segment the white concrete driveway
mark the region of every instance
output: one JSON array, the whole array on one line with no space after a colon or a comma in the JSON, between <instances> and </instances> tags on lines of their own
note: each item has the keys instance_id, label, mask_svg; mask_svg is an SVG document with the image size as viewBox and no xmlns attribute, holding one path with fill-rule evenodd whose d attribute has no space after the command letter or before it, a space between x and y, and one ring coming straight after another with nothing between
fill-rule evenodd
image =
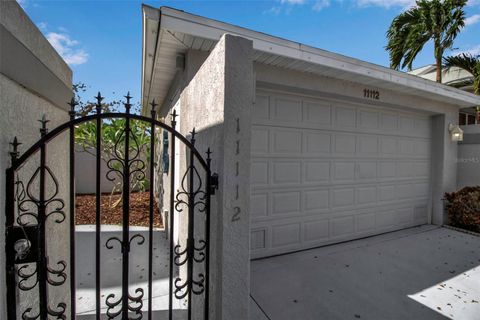
<instances>
[{"instance_id":1,"label":"white concrete driveway","mask_svg":"<svg viewBox=\"0 0 480 320\"><path fill-rule=\"evenodd\" d=\"M448 229L431 226L422 226L369 238L251 262L251 320L290 320L299 319L306 320L363 319L374 320L407 319L416 320L445 319L480 320L480 237L467 234Z\"/></svg>"}]
</instances>

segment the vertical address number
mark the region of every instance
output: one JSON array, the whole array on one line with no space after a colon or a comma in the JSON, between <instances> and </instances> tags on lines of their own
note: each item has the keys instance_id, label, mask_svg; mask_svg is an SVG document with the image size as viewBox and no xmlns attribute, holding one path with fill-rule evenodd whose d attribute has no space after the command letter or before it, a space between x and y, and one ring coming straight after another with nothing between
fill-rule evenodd
<instances>
[{"instance_id":1,"label":"vertical address number","mask_svg":"<svg viewBox=\"0 0 480 320\"><path fill-rule=\"evenodd\" d=\"M364 94L363 97L369 99L379 100L380 98L380 92L375 90L365 89L363 91Z\"/></svg>"}]
</instances>

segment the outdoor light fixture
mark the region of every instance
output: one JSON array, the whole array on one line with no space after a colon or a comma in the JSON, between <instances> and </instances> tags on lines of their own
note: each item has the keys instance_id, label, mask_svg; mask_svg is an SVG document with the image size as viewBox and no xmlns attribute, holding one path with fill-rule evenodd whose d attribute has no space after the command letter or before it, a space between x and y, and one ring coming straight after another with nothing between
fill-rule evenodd
<instances>
[{"instance_id":1,"label":"outdoor light fixture","mask_svg":"<svg viewBox=\"0 0 480 320\"><path fill-rule=\"evenodd\" d=\"M463 130L457 125L453 124L449 124L449 129L451 140L455 142L456 141L463 141Z\"/></svg>"}]
</instances>

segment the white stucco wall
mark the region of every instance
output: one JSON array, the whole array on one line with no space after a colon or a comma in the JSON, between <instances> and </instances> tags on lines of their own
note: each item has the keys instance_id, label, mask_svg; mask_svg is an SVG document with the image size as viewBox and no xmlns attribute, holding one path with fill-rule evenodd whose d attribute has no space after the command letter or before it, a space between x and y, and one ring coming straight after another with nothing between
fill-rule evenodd
<instances>
[{"instance_id":1,"label":"white stucco wall","mask_svg":"<svg viewBox=\"0 0 480 320\"><path fill-rule=\"evenodd\" d=\"M180 106L179 129L187 137L194 126L196 130L196 147L203 154L209 146L212 150L212 172L217 172L220 177L220 188L212 198L211 263L211 297L210 312L213 319L244 319L248 318L249 298L249 222L250 126L254 92L254 85L251 41L225 34L209 55L194 51L187 53L185 72L179 75L182 79L178 88L172 88L172 103L165 105L160 113L163 117L175 106ZM186 232L186 225L180 221L179 232L180 244ZM180 151L180 172L185 172L184 154ZM169 116L166 122L170 123Z\"/></svg>"},{"instance_id":2,"label":"white stucco wall","mask_svg":"<svg viewBox=\"0 0 480 320\"><path fill-rule=\"evenodd\" d=\"M458 189L468 186L480 186L480 125L461 126L464 131L464 141L458 145L458 155L457 172L458 178L457 185Z\"/></svg>"},{"instance_id":3,"label":"white stucco wall","mask_svg":"<svg viewBox=\"0 0 480 320\"><path fill-rule=\"evenodd\" d=\"M49 121L48 128L53 128L68 120L66 94L71 91L71 71L15 1L2 1L0 3L0 27L2 34L0 69L0 205L2 212L0 220L0 319L6 319L5 253L4 249L5 221L5 171L10 165L10 143L16 135L22 144L19 148L21 154L40 138L39 121L44 113ZM66 220L61 224L47 223L50 260L52 264L62 259L68 261L68 225L69 221L68 200L68 135L57 137L54 143L48 146L47 164L53 171L60 185L59 197L65 200ZM68 281L65 286L50 289L49 294L54 308L61 301L65 301L69 306ZM38 155L23 167L19 177L27 184L35 166L38 162ZM6 64L9 60L32 67L12 74ZM21 309L36 300L30 296L32 300L20 305ZM15 46L4 46L4 40L15 44Z\"/></svg>"}]
</instances>

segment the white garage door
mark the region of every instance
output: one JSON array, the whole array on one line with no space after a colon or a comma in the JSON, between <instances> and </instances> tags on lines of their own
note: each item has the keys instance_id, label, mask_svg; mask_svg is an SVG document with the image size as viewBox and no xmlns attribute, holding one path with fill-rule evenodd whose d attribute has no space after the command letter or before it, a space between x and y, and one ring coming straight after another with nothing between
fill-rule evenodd
<instances>
[{"instance_id":1,"label":"white garage door","mask_svg":"<svg viewBox=\"0 0 480 320\"><path fill-rule=\"evenodd\" d=\"M390 109L328 101L295 95L258 91L252 127L251 202L251 252L253 258L269 256L362 237L426 223L430 205L430 179L431 123L428 115Z\"/></svg>"}]
</instances>

